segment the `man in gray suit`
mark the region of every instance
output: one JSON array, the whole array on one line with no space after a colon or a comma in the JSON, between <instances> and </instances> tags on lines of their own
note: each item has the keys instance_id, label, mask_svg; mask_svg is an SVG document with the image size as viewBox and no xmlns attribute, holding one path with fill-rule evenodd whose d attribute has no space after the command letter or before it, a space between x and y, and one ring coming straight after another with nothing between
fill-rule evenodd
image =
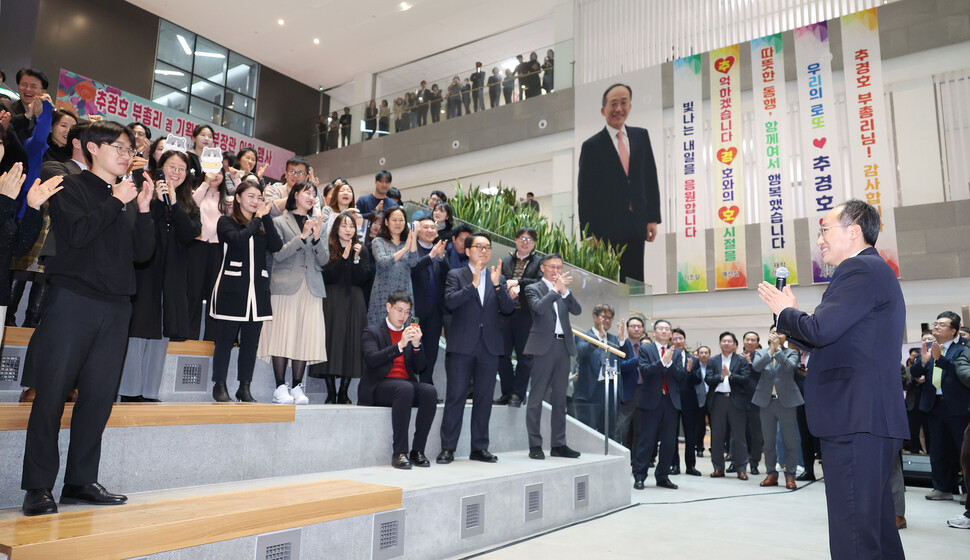
<instances>
[{"instance_id":1,"label":"man in gray suit","mask_svg":"<svg viewBox=\"0 0 970 560\"><path fill-rule=\"evenodd\" d=\"M798 442L797 407L805 403L795 381L795 375L798 365L798 356L797 351L783 347L787 336L777 332L776 327L771 327L768 339L769 345L767 349L758 349L752 362L752 380L758 380L751 403L760 408L760 417L764 443L764 451L767 476L759 485L763 487L778 486L776 439L778 424L781 428L783 442L785 446L785 471L786 488L792 490L797 489L795 474L798 463Z\"/></svg>"},{"instance_id":2,"label":"man in gray suit","mask_svg":"<svg viewBox=\"0 0 970 560\"><path fill-rule=\"evenodd\" d=\"M565 431L566 397L571 357L576 355L576 348L568 314L580 315L583 310L568 288L572 280L568 273L563 272L562 257L555 253L544 256L540 265L543 276L541 281L526 286L525 293L532 316L532 325L525 349L525 353L533 356L531 379L531 394L528 400L526 420L530 448L529 457L533 459L544 459L540 429L542 403L546 390L550 387L551 420L551 455L555 457L579 458L580 453L566 446Z\"/></svg>"}]
</instances>

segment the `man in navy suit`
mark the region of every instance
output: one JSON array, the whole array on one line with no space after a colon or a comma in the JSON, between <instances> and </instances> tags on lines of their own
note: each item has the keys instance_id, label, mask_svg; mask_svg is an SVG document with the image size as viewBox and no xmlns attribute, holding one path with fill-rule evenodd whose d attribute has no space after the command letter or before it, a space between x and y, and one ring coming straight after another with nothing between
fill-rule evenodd
<instances>
[{"instance_id":1,"label":"man in navy suit","mask_svg":"<svg viewBox=\"0 0 970 560\"><path fill-rule=\"evenodd\" d=\"M601 111L606 120L606 127L583 143L579 160L578 187L578 205L581 228L588 228L586 235L608 242L617 247L627 245L621 258L620 281L630 278L642 282L644 278L644 241L653 242L657 234L657 224L661 222L660 197L656 165L647 129L624 126L631 107L632 89L626 84L614 84L604 92Z\"/></svg>"},{"instance_id":2,"label":"man in navy suit","mask_svg":"<svg viewBox=\"0 0 970 560\"><path fill-rule=\"evenodd\" d=\"M660 320L654 322L654 343L640 344L639 359L639 373L642 381L638 405L640 410L641 430L633 466L634 488L640 490L644 489L644 481L648 474L648 463L653 450L659 441L660 449L655 471L656 486L676 490L678 486L669 480L670 468L677 439L677 417L681 407L679 387L685 373L682 363L682 352L669 345L671 327L668 321Z\"/></svg>"},{"instance_id":3,"label":"man in navy suit","mask_svg":"<svg viewBox=\"0 0 970 560\"><path fill-rule=\"evenodd\" d=\"M578 376L574 383L573 402L576 407L576 417L588 426L602 433L606 433L603 418L605 402L604 393L605 381L599 379L606 351L599 347L577 337L576 341ZM609 304L600 304L593 308L593 328L583 333L615 348L619 348L619 339L609 332L615 315L614 309ZM611 353L609 357L610 362L620 361ZM610 431L611 438L615 429L615 424Z\"/></svg>"},{"instance_id":4,"label":"man in navy suit","mask_svg":"<svg viewBox=\"0 0 970 560\"><path fill-rule=\"evenodd\" d=\"M922 345L920 358L915 361L911 369L911 375L924 387L918 405L921 411L927 414L930 435L929 446L933 490L925 498L929 500L952 500L952 494L956 491L964 431L970 421L968 406L970 402L970 374L957 359L967 350L959 334L960 316L953 312L947 311L939 314L932 330L935 341L928 345Z\"/></svg>"},{"instance_id":5,"label":"man in navy suit","mask_svg":"<svg viewBox=\"0 0 970 560\"><path fill-rule=\"evenodd\" d=\"M422 328L422 342L428 366L420 376L421 382L433 384L433 374L438 355L439 341L443 325L445 281L450 268L444 259L445 249L445 241L434 242L438 235L438 230L434 220L429 217L419 221L418 230L418 262L411 270L412 287L414 295L414 310Z\"/></svg>"},{"instance_id":6,"label":"man in navy suit","mask_svg":"<svg viewBox=\"0 0 970 560\"><path fill-rule=\"evenodd\" d=\"M699 403L697 387L704 384L698 360L685 350L686 340L686 332L679 327L672 329L671 342L675 348L681 352L679 365L684 369L684 375L678 387L680 402L679 417L679 425L683 426L685 445L685 452L684 461L686 474L693 476L701 476L701 472L696 469L697 426ZM670 474L675 475L681 475L679 449L675 444L671 463Z\"/></svg>"},{"instance_id":7,"label":"man in navy suit","mask_svg":"<svg viewBox=\"0 0 970 560\"><path fill-rule=\"evenodd\" d=\"M746 412L750 404L750 398L747 388L750 376L750 366L746 358L737 354L738 340L733 332L723 332L719 337L720 353L707 361L705 381L709 388L707 399L711 429L711 457L714 470L710 476L714 478L725 477L724 458L724 446L725 434L729 425L730 429L732 458L739 479L748 480L746 469L748 461L748 454L745 436Z\"/></svg>"},{"instance_id":8,"label":"man in navy suit","mask_svg":"<svg viewBox=\"0 0 970 560\"><path fill-rule=\"evenodd\" d=\"M470 380L474 377L474 393L471 420L471 450L470 459L490 463L499 459L488 451L489 438L488 428L499 356L505 351L499 313L512 313L513 304L499 265L487 268L491 253L491 239L486 233L475 233L468 236L465 246L469 258L468 266L451 270L447 276L445 290L445 306L453 315L448 335L445 367L447 376L446 398L441 427L441 452L435 460L440 464L452 463L461 430L465 403Z\"/></svg>"},{"instance_id":9,"label":"man in navy suit","mask_svg":"<svg viewBox=\"0 0 970 560\"><path fill-rule=\"evenodd\" d=\"M781 291L765 282L759 285L759 296L777 316L777 330L812 352L812 368L805 381L805 407L810 430L820 439L825 471L825 487L828 507L830 552L833 559L884 558L904 558L904 554L896 523L891 481L895 458L909 433L900 379L899 359L905 328L905 304L896 274L874 248L880 229L880 214L876 208L860 200L851 200L829 211L823 218L817 241L824 263L837 268L813 315L800 311L790 286Z\"/></svg>"}]
</instances>

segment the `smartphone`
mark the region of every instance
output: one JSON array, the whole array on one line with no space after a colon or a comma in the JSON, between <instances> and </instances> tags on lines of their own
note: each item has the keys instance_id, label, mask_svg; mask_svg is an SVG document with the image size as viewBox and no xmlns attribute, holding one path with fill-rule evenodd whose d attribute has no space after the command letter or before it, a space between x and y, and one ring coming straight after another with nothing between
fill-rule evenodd
<instances>
[{"instance_id":1,"label":"smartphone","mask_svg":"<svg viewBox=\"0 0 970 560\"><path fill-rule=\"evenodd\" d=\"M409 320L409 324L412 325L417 325L419 324L419 320L417 317L413 317L413 315Z\"/></svg>"}]
</instances>

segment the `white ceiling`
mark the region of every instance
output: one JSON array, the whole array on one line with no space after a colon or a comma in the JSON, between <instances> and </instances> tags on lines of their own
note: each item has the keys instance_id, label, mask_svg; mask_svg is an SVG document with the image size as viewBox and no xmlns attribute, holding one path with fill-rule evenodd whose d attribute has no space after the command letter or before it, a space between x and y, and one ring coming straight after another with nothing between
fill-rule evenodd
<instances>
[{"instance_id":1,"label":"white ceiling","mask_svg":"<svg viewBox=\"0 0 970 560\"><path fill-rule=\"evenodd\" d=\"M132 3L310 86L328 88L352 81L357 74L389 69L545 18L561 0L410 0L411 8L403 12L396 0L205 0L127 0ZM551 42L551 33L543 40L531 44L537 47ZM500 59L507 55L503 53L483 60ZM320 38L320 45L313 44L314 38ZM285 25L278 25L277 19L284 19ZM440 72L431 72L436 79Z\"/></svg>"}]
</instances>

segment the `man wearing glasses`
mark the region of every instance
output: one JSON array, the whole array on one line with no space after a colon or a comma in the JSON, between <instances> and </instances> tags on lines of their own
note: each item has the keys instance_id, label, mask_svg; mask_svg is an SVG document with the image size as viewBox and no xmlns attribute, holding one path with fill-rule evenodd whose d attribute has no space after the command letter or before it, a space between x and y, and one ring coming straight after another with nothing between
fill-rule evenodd
<instances>
[{"instance_id":1,"label":"man wearing glasses","mask_svg":"<svg viewBox=\"0 0 970 560\"><path fill-rule=\"evenodd\" d=\"M2 118L6 126L4 145L8 155L0 172L6 172L16 160L27 165L27 154L24 145L33 133L37 117L43 111L43 99L47 96L48 79L44 73L30 68L21 68L16 75L20 100L0 99L0 113L5 112L10 113Z\"/></svg>"},{"instance_id":2,"label":"man wearing glasses","mask_svg":"<svg viewBox=\"0 0 970 560\"><path fill-rule=\"evenodd\" d=\"M440 464L452 463L461 431L465 402L470 380L474 378L474 392L471 419L471 460L493 463L499 459L488 451L489 437L488 430L498 359L504 352L500 313L512 313L514 306L499 265L487 267L491 254L491 239L486 233L475 233L467 236L466 251L469 257L468 266L451 270L447 276L445 290L445 306L453 315L448 333L445 363L447 379L446 397L441 426L441 451L435 461ZM512 291L517 296L517 286Z\"/></svg>"},{"instance_id":3,"label":"man wearing glasses","mask_svg":"<svg viewBox=\"0 0 970 560\"><path fill-rule=\"evenodd\" d=\"M515 298L513 314L503 317L504 353L499 359L499 372L502 395L495 403L519 408L524 401L530 377L531 357L524 352L532 322L530 312L524 298ZM502 259L502 273L507 279L515 281L520 290L540 280L539 258L535 254L537 235L532 227L522 227L517 231L515 240L516 250ZM517 362L514 371L510 360L514 349Z\"/></svg>"},{"instance_id":4,"label":"man wearing glasses","mask_svg":"<svg viewBox=\"0 0 970 560\"><path fill-rule=\"evenodd\" d=\"M315 199L312 214L318 217L321 213L321 203L319 195L319 180L315 176L307 160L301 156L295 156L287 160L284 182L279 182L265 188L263 195L264 202L274 202L270 209L270 215L276 217L282 215L285 210L285 204L290 191L298 182L308 181L317 187L318 195Z\"/></svg>"}]
</instances>

